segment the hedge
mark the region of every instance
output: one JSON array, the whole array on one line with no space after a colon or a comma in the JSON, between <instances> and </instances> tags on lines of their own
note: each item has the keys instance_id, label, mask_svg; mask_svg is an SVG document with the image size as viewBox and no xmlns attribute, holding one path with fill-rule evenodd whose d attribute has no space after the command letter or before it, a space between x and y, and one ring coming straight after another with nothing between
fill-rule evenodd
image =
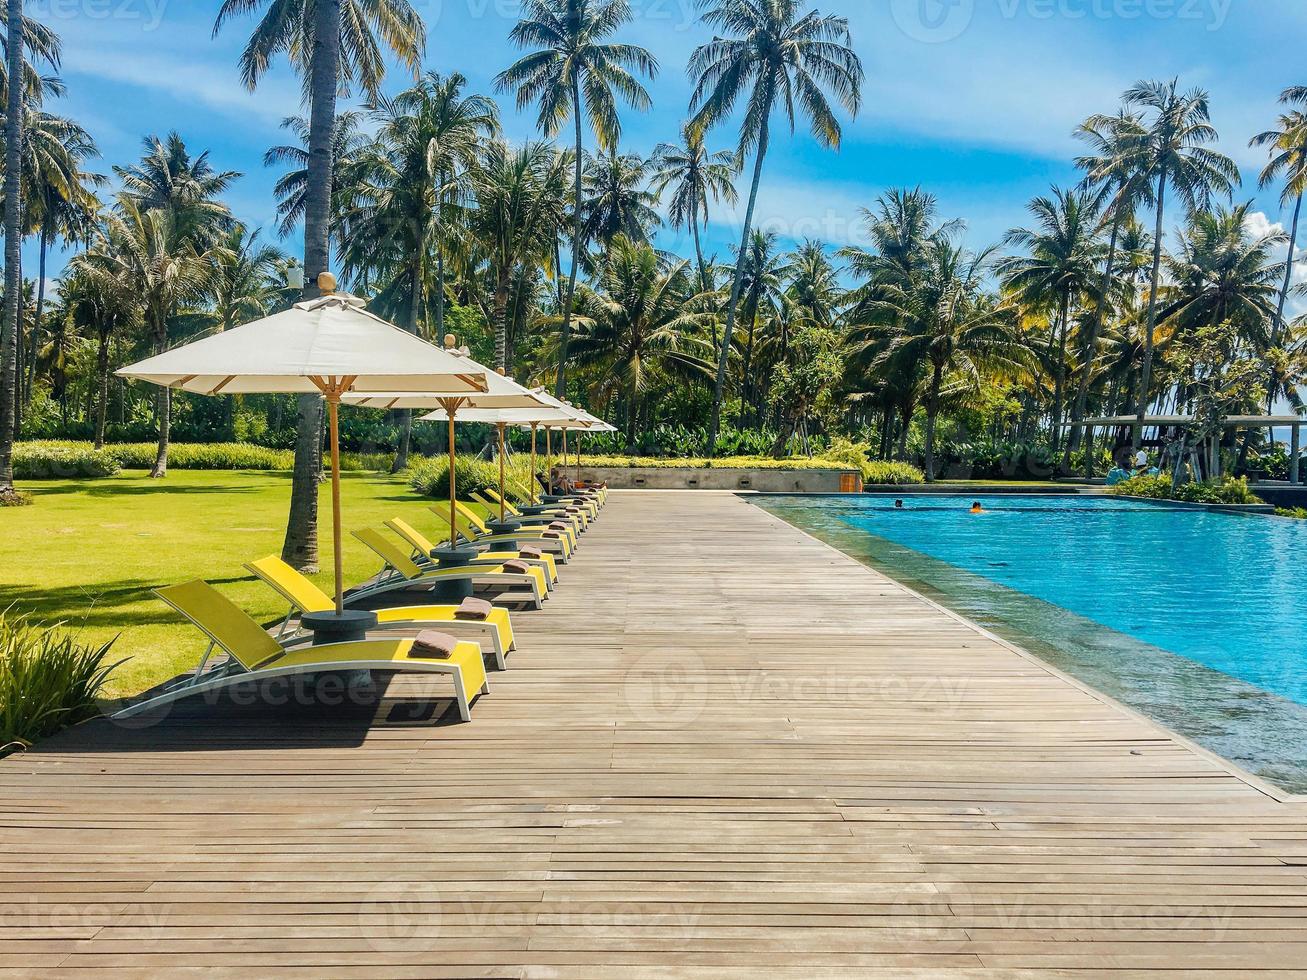
<instances>
[{"instance_id":1,"label":"hedge","mask_svg":"<svg viewBox=\"0 0 1307 980\"><path fill-rule=\"evenodd\" d=\"M68 441L33 441L18 443L15 447L16 476L27 479L58 478L96 478L116 475L120 469L147 470L153 467L157 453L157 443L130 443L106 445L101 451L94 450L91 443ZM293 468L294 454L292 450L278 450L247 443L179 444L169 446L168 468L182 470L245 470L268 471L289 470ZM389 454L368 454L346 453L341 456L341 472L357 472L389 469L393 457Z\"/></svg>"},{"instance_id":2,"label":"hedge","mask_svg":"<svg viewBox=\"0 0 1307 980\"><path fill-rule=\"evenodd\" d=\"M438 499L448 499L449 488L448 461L446 457L415 457L408 471L409 485L416 493ZM455 467L456 496L465 501L474 493L490 488L499 489L499 463L458 456ZM531 478L529 459L518 456L507 461L506 466L509 499L521 501L521 495L513 490L514 485L525 487Z\"/></svg>"},{"instance_id":3,"label":"hedge","mask_svg":"<svg viewBox=\"0 0 1307 980\"><path fill-rule=\"evenodd\" d=\"M1189 483L1173 489L1171 477L1165 475L1133 477L1109 488L1109 492L1113 494L1153 499L1212 504L1263 504L1262 500L1253 493L1244 478L1223 477L1213 482Z\"/></svg>"}]
</instances>

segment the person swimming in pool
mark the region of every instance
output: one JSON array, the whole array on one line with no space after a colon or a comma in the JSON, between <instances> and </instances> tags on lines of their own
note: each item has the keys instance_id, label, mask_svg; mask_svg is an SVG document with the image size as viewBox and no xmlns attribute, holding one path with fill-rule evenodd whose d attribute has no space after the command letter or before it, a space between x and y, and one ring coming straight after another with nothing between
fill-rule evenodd
<instances>
[{"instance_id":1,"label":"person swimming in pool","mask_svg":"<svg viewBox=\"0 0 1307 980\"><path fill-rule=\"evenodd\" d=\"M974 501L969 511L973 514L977 514L984 513L984 509L979 501Z\"/></svg>"},{"instance_id":2,"label":"person swimming in pool","mask_svg":"<svg viewBox=\"0 0 1307 980\"><path fill-rule=\"evenodd\" d=\"M904 501L901 499L896 499L894 503L895 509L904 509Z\"/></svg>"}]
</instances>

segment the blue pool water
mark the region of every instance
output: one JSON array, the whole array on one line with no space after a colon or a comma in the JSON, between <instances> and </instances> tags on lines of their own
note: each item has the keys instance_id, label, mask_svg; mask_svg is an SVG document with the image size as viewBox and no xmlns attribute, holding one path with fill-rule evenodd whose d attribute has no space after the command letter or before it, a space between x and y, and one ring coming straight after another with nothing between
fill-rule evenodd
<instances>
[{"instance_id":1,"label":"blue pool water","mask_svg":"<svg viewBox=\"0 0 1307 980\"><path fill-rule=\"evenodd\" d=\"M1182 509L1104 497L1016 495L968 496L905 496L903 510L884 497L761 498L760 505L849 553L934 592L988 626L1012 626L1021 638L1048 642L1035 651L1067 670L1260 773L1300 792L1307 789L1307 621L1303 573L1307 555L1307 521ZM983 504L983 514L969 512L974 499Z\"/></svg>"}]
</instances>

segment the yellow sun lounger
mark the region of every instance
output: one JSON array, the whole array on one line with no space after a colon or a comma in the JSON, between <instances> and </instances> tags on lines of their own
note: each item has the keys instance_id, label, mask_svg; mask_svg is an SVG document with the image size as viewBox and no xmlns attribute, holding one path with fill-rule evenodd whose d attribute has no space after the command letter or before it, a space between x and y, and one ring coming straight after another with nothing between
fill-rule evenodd
<instances>
[{"instance_id":1,"label":"yellow sun lounger","mask_svg":"<svg viewBox=\"0 0 1307 980\"><path fill-rule=\"evenodd\" d=\"M521 561L542 571L542 579L547 591L552 591L558 582L557 566L552 555L544 554L540 558L524 557L517 551L482 552L474 562L474 566L496 566L512 560ZM437 546L405 521L396 518L384 522L386 526L413 548L413 560L423 568L436 567L432 556Z\"/></svg>"},{"instance_id":2,"label":"yellow sun lounger","mask_svg":"<svg viewBox=\"0 0 1307 980\"><path fill-rule=\"evenodd\" d=\"M565 563L577 547L576 535L570 530L551 531L547 529L523 528L515 532L504 534L494 534L475 512L460 502L456 504L458 526L453 531L461 535L472 545L492 547L497 544L526 541L557 552ZM428 508L447 527L449 517L447 505Z\"/></svg>"},{"instance_id":3,"label":"yellow sun lounger","mask_svg":"<svg viewBox=\"0 0 1307 980\"><path fill-rule=\"evenodd\" d=\"M509 484L521 499L536 499L538 505L563 507L568 506L574 506L585 510L591 520L597 519L598 511L606 500L582 495L560 496L551 501L541 500L541 493L537 492L533 498L519 482Z\"/></svg>"},{"instance_id":4,"label":"yellow sun lounger","mask_svg":"<svg viewBox=\"0 0 1307 980\"><path fill-rule=\"evenodd\" d=\"M452 568L423 568L412 560L407 549L392 538L376 529L367 528L354 531L353 536L376 554L385 563L377 580L347 593L346 601L358 603L377 595L389 592L424 589L452 581L471 581L473 587L527 587L533 607L539 609L547 595L543 572L538 568L530 568L524 575L507 571L501 566L468 566Z\"/></svg>"},{"instance_id":5,"label":"yellow sun lounger","mask_svg":"<svg viewBox=\"0 0 1307 980\"><path fill-rule=\"evenodd\" d=\"M510 500L503 498L493 488L485 488L484 491L471 493L472 498L493 512L497 512L502 503L506 514L513 520L519 522L528 527L547 526L556 521L570 524L575 534L583 533L588 527L591 520L586 509L575 507L570 508L562 506L544 511L538 514L526 514L515 506Z\"/></svg>"},{"instance_id":6,"label":"yellow sun lounger","mask_svg":"<svg viewBox=\"0 0 1307 980\"><path fill-rule=\"evenodd\" d=\"M210 639L209 649L192 675L159 695L119 711L114 718L126 718L168 703L245 683L275 678L328 672L357 671L445 674L452 678L461 719L470 721L470 693L487 693L488 685L481 648L477 643L461 641L448 659L413 655L413 639L357 641L287 650L248 615L206 582L196 582L157 590L155 595L179 612ZM204 670L215 647L229 654L229 663Z\"/></svg>"},{"instance_id":7,"label":"yellow sun lounger","mask_svg":"<svg viewBox=\"0 0 1307 980\"><path fill-rule=\"evenodd\" d=\"M508 610L499 607L493 608L486 620L455 619L457 605L410 605L384 609L374 609L380 630L418 630L432 627L455 635L472 634L484 649L492 651L498 670L506 670L506 655L516 647ZM290 620L295 614L329 612L334 609L334 600L320 589L314 582L274 555L260 560L246 563L244 567L291 604L279 640L285 644ZM291 634L297 640L303 635Z\"/></svg>"}]
</instances>

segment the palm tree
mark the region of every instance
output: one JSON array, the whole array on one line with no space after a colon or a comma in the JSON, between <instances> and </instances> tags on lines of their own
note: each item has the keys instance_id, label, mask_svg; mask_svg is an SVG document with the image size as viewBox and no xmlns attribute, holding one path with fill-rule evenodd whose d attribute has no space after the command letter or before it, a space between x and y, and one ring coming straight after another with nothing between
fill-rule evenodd
<instances>
[{"instance_id":1,"label":"palm tree","mask_svg":"<svg viewBox=\"0 0 1307 980\"><path fill-rule=\"evenodd\" d=\"M644 400L661 379L672 377L687 381L711 378L711 352L699 337L712 314L703 311L687 261L666 265L648 243L634 242L619 233L613 240L596 291L583 290L579 303L579 329L570 353L576 364L599 377L591 397L605 405L616 395L625 402L630 439L636 440Z\"/></svg>"},{"instance_id":2,"label":"palm tree","mask_svg":"<svg viewBox=\"0 0 1307 980\"><path fill-rule=\"evenodd\" d=\"M23 85L6 83L4 204L3 208L5 277L3 307L3 319L0 323L0 498L14 496L12 457L15 434L17 342L20 318L22 221L21 182L21 149L24 141L25 103ZM22 0L7 0L6 21L6 80L24 78L26 64L23 54L28 43L24 34L25 20Z\"/></svg>"},{"instance_id":3,"label":"palm tree","mask_svg":"<svg viewBox=\"0 0 1307 980\"><path fill-rule=\"evenodd\" d=\"M112 253L114 245L109 232L100 231L85 252L73 258L61 284L60 295L76 316L94 332L97 344L96 365L96 407L94 445L96 449L103 448L108 403L110 346L114 337L139 323L141 310L133 282Z\"/></svg>"},{"instance_id":4,"label":"palm tree","mask_svg":"<svg viewBox=\"0 0 1307 980\"><path fill-rule=\"evenodd\" d=\"M341 253L345 272L373 269L386 285L374 302L381 310L399 312L408 331L417 334L425 316L432 266L437 270L438 319L443 336L443 267L442 216L453 193L466 190L465 172L473 166L483 141L498 132L498 111L491 101L482 96L463 97L466 80L457 74L447 79L432 72L392 100L381 98L371 114L380 127L373 147L360 155L360 183L350 193L357 199L347 205L343 223L351 230L349 246ZM392 472L399 472L408 466L411 431L411 411L400 412L401 434Z\"/></svg>"},{"instance_id":5,"label":"palm tree","mask_svg":"<svg viewBox=\"0 0 1307 980\"><path fill-rule=\"evenodd\" d=\"M261 241L261 233L238 224L228 232L220 250L216 252L211 286L213 307L219 330L226 331L267 314L275 303L281 286L279 275L285 255L277 246Z\"/></svg>"},{"instance_id":6,"label":"palm tree","mask_svg":"<svg viewBox=\"0 0 1307 980\"><path fill-rule=\"evenodd\" d=\"M1153 196L1155 212L1154 246L1136 417L1131 446L1138 449L1149 403L1164 231L1165 206L1168 188L1174 191L1191 212L1205 209L1214 195L1229 196L1240 181L1238 168L1229 158L1209 148L1219 137L1210 123L1209 95L1199 88L1180 93L1178 78L1170 82L1140 81L1122 96L1127 107L1136 107L1152 113L1144 148L1138 158L1141 178L1157 182Z\"/></svg>"},{"instance_id":7,"label":"palm tree","mask_svg":"<svg viewBox=\"0 0 1307 980\"><path fill-rule=\"evenodd\" d=\"M46 265L49 248L59 236L70 242L84 241L92 229L99 204L93 189L104 182L104 177L83 172L82 166L88 158L99 154L94 142L81 126L68 119L42 111L29 104L27 108L21 157L21 182L25 232L38 234L38 261L37 292L33 323L40 324L45 304ZM34 378L36 343L33 329L25 383L20 371L17 381L20 402L25 388L29 397ZM21 367L24 357L23 337L15 337L17 356L16 367Z\"/></svg>"},{"instance_id":8,"label":"palm tree","mask_svg":"<svg viewBox=\"0 0 1307 980\"><path fill-rule=\"evenodd\" d=\"M36 62L41 62L57 70L61 62L62 49L61 40L55 32L41 23L23 15L20 6L19 17L21 42L17 52L22 62L17 72L23 80L22 97L29 106L38 106L46 95L62 95L65 87L57 76L43 75ZM12 66L8 44L9 22L8 11L0 38L0 50L5 56L0 62L0 104L8 106L8 80Z\"/></svg>"},{"instance_id":9,"label":"palm tree","mask_svg":"<svg viewBox=\"0 0 1307 980\"><path fill-rule=\"evenodd\" d=\"M741 160L754 151L754 170L720 352L708 441L708 453L715 451L729 355L743 280L743 260L748 248L764 162L769 147L771 117L779 104L793 132L800 111L807 117L812 133L822 145L838 149L843 134L824 90L830 90L852 116L858 112L861 102L862 64L852 49L847 18L811 13L801 16L797 0L770 0L762 5L749 0L708 0L714 4L703 13L705 24L728 33L694 50L688 68L695 85L691 99L692 128L701 132L728 119L742 97L748 100L737 153Z\"/></svg>"},{"instance_id":10,"label":"palm tree","mask_svg":"<svg viewBox=\"0 0 1307 980\"><path fill-rule=\"evenodd\" d=\"M278 200L278 234L286 238L304 218L308 200L310 152L309 146L310 130L309 122L299 115L284 119L281 126L296 136L297 143L276 145L266 151L263 160L265 167L286 166L290 167L277 181L274 192ZM337 115L332 156L335 174L329 233L339 248L340 239L339 216L346 209L349 196L363 179L360 169L362 156L372 143L360 130L363 113L356 111L346 111Z\"/></svg>"},{"instance_id":11,"label":"palm tree","mask_svg":"<svg viewBox=\"0 0 1307 980\"><path fill-rule=\"evenodd\" d=\"M952 243L947 236L939 236L930 244L921 269L906 286L885 286L884 298L867 301L867 312L884 323L878 339L873 331L866 342L881 344L880 364L890 365L900 361L925 365L929 373L924 392L926 416L925 447L925 471L927 480L935 480L935 429L946 381L975 388L986 371L1001 369L1015 371L1023 368L1029 359L1018 334L1012 309L994 302L983 290L994 252L993 247L975 255Z\"/></svg>"},{"instance_id":12,"label":"palm tree","mask_svg":"<svg viewBox=\"0 0 1307 980\"><path fill-rule=\"evenodd\" d=\"M185 219L169 208L141 209L130 195L124 193L119 200L116 213L108 221L107 273L129 284L142 307L142 318L153 339L156 354L164 351L168 344L170 323L184 304L201 300L210 289L214 276L214 262L220 247L199 251ZM158 392L159 440L156 460L149 476L159 478L166 475L170 434L171 390L162 386Z\"/></svg>"},{"instance_id":13,"label":"palm tree","mask_svg":"<svg viewBox=\"0 0 1307 980\"><path fill-rule=\"evenodd\" d=\"M711 292L713 287L702 249L701 229L709 223L709 199L726 202L733 207L739 199L733 183L741 168L737 154L724 150L711 153L707 150L703 130L687 125L682 128L682 144L662 143L655 148L653 163L654 171L652 189L660 197L671 188L672 194L668 207L668 215L673 227L691 229L702 292Z\"/></svg>"},{"instance_id":14,"label":"palm tree","mask_svg":"<svg viewBox=\"0 0 1307 980\"><path fill-rule=\"evenodd\" d=\"M497 367L507 371L511 367L508 349L508 311L514 280L520 266L549 254L558 233L563 172L571 163L570 155L557 153L547 142L531 142L515 150L498 140L492 142L470 175L478 206L472 217L473 232L487 252L494 288L489 319L495 334Z\"/></svg>"},{"instance_id":15,"label":"palm tree","mask_svg":"<svg viewBox=\"0 0 1307 980\"><path fill-rule=\"evenodd\" d=\"M590 159L585 170L582 215L584 241L600 243L606 248L619 233L636 243L647 243L653 230L662 223L656 208L658 201L657 194L647 189L652 162L636 154L619 154L613 150Z\"/></svg>"},{"instance_id":16,"label":"palm tree","mask_svg":"<svg viewBox=\"0 0 1307 980\"><path fill-rule=\"evenodd\" d=\"M1079 308L1088 299L1095 299L1099 280L1097 272L1103 249L1095 234L1098 224L1097 212L1086 191L1054 189L1051 197L1038 196L1027 207L1036 220L1037 229L1014 229L1007 234L1004 242L1027 249L1030 255L1005 259L998 267L1005 286L1027 308L1055 311L1056 321L1050 339L1049 355L1054 367L1055 389L1052 417L1051 445L1055 454L1059 446L1063 416L1067 347L1073 307Z\"/></svg>"},{"instance_id":17,"label":"palm tree","mask_svg":"<svg viewBox=\"0 0 1307 980\"><path fill-rule=\"evenodd\" d=\"M1249 230L1250 203L1228 209L1220 207L1216 211L1193 214L1179 239L1175 254L1167 259L1169 286L1166 292L1170 301L1159 313L1159 321L1172 323L1178 332L1192 333L1205 326L1216 327L1229 322L1240 338L1263 352L1279 345L1275 330L1275 302L1284 264L1274 260L1270 252L1283 244L1286 237L1281 231L1255 236Z\"/></svg>"},{"instance_id":18,"label":"palm tree","mask_svg":"<svg viewBox=\"0 0 1307 980\"><path fill-rule=\"evenodd\" d=\"M1109 242L1086 347L1086 356L1072 411L1072 428L1063 459L1063 470L1069 469L1071 453L1080 448L1089 389L1107 305L1112 291L1113 275L1122 229L1130 223L1139 204L1151 202L1151 185L1142 175L1140 156L1147 144L1147 131L1139 118L1122 110L1113 116L1095 115L1084 122L1075 135L1089 146L1089 153L1077 159L1077 166L1086 172L1081 187L1093 195L1094 204L1102 209L1102 220L1110 226ZM1087 453L1087 466L1092 467L1092 457Z\"/></svg>"},{"instance_id":19,"label":"palm tree","mask_svg":"<svg viewBox=\"0 0 1307 980\"><path fill-rule=\"evenodd\" d=\"M789 258L782 272L789 282L787 291L789 298L808 321L816 326L829 327L834 324L837 308L841 303L844 292L839 282L838 272L828 256L824 244L810 239L804 241Z\"/></svg>"},{"instance_id":20,"label":"palm tree","mask_svg":"<svg viewBox=\"0 0 1307 980\"><path fill-rule=\"evenodd\" d=\"M613 150L620 142L621 124L615 98L642 112L652 105L648 92L632 72L653 80L659 68L656 59L642 47L605 41L633 18L628 0L527 0L523 16L509 36L519 48L534 49L498 76L497 85L501 91L515 90L518 110L538 103L538 129L552 139L570 116L574 125L573 217L570 274L563 305L556 396L565 397L567 356L578 271L585 245L582 213L584 156L583 119L587 119L601 151Z\"/></svg>"},{"instance_id":21,"label":"palm tree","mask_svg":"<svg viewBox=\"0 0 1307 980\"><path fill-rule=\"evenodd\" d=\"M1303 198L1307 190L1307 86L1296 86L1285 90L1280 97L1281 104L1300 107L1281 114L1278 123L1279 129L1262 133L1250 140L1250 147L1270 147L1271 159L1260 174L1259 186L1264 189L1280 178L1284 183L1280 199L1281 206L1286 207L1293 201L1293 214L1283 281L1272 326L1271 347L1278 347L1285 329L1284 309L1292 278ZM1268 390L1268 411L1272 410L1277 396L1287 393L1273 383Z\"/></svg>"},{"instance_id":22,"label":"palm tree","mask_svg":"<svg viewBox=\"0 0 1307 980\"><path fill-rule=\"evenodd\" d=\"M164 210L170 213L176 234L194 243L198 249L206 248L233 229L235 222L227 205L219 199L242 174L234 171L218 172L211 166L208 150L193 158L180 135L174 130L162 141L156 136L148 136L143 140L144 155L138 164L113 169L123 184L123 194L141 211Z\"/></svg>"},{"instance_id":23,"label":"palm tree","mask_svg":"<svg viewBox=\"0 0 1307 980\"><path fill-rule=\"evenodd\" d=\"M785 260L778 251L779 236L775 232L756 230L750 239L746 254L736 264L744 269L740 298L740 313L748 326L741 373L743 401L757 403L758 387L754 378L754 354L760 315L768 311L781 309L784 304L784 277L786 270Z\"/></svg>"},{"instance_id":24,"label":"palm tree","mask_svg":"<svg viewBox=\"0 0 1307 980\"><path fill-rule=\"evenodd\" d=\"M215 37L229 18L261 10L266 12L247 43L240 63L242 79L252 92L279 53L285 53L304 83L305 100L310 105L308 178L303 210L305 227L305 296L318 296L317 277L329 268L337 98L343 87L355 82L369 98L377 98L385 71L382 42L416 77L425 45L425 28L420 16L406 0L224 0L214 24ZM291 502L282 558L302 571L318 571L317 520L321 398L305 394L298 399L299 414Z\"/></svg>"}]
</instances>

